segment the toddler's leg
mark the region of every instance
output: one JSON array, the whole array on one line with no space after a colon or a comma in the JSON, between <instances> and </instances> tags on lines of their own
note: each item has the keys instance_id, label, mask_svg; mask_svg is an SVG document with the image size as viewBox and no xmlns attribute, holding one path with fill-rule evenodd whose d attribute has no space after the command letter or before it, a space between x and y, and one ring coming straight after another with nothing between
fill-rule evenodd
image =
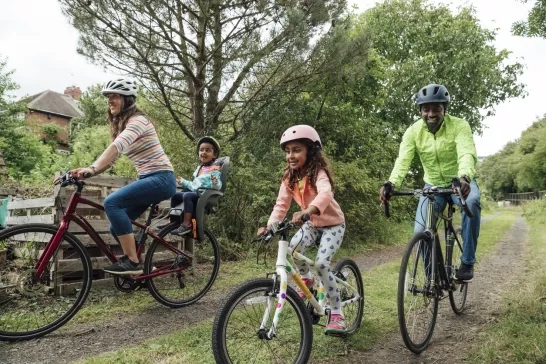
<instances>
[{"instance_id":1,"label":"toddler's leg","mask_svg":"<svg viewBox=\"0 0 546 364\"><path fill-rule=\"evenodd\" d=\"M315 264L319 276L322 281L326 294L326 296L329 301L332 314L342 314L341 302L339 290L333 274L330 268L330 264L333 257L341 245L345 229L345 224L339 225L322 229L322 235L318 253L317 254Z\"/></svg>"}]
</instances>

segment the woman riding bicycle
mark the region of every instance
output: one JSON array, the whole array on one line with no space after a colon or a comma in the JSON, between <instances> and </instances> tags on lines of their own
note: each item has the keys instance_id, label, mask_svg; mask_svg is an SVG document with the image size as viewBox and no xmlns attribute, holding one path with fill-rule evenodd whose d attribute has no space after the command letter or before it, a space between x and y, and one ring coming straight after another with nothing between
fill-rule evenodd
<instances>
[{"instance_id":1,"label":"woman riding bicycle","mask_svg":"<svg viewBox=\"0 0 546 364\"><path fill-rule=\"evenodd\" d=\"M118 275L139 274L143 273L142 266L137 257L135 242L131 221L139 217L151 204L171 198L176 192L176 180L172 166L160 143L154 126L140 109L136 107L137 86L134 81L126 79L117 79L107 82L104 86L101 93L108 98L108 119L110 123L111 137L112 142L97 160L89 167L75 169L71 171L72 175L79 179L83 179L86 175L98 175L111 167L121 154L126 154L134 164L138 174L138 180L125 186L109 195L104 202L104 208L110 222L110 230L123 249L124 255L114 264L104 268L105 272Z\"/></svg>"},{"instance_id":2,"label":"woman riding bicycle","mask_svg":"<svg viewBox=\"0 0 546 364\"><path fill-rule=\"evenodd\" d=\"M319 276L322 277L322 281L331 309L331 316L330 321L326 328L325 333L332 334L341 334L345 332L346 326L342 310L339 289L330 268L330 263L335 253L340 247L345 229L344 215L333 196L334 185L331 171L326 158L323 154L321 140L315 129L307 125L297 125L286 130L281 137L280 145L285 152L287 165L284 172L277 200L268 222L268 228L263 227L258 230L258 235L262 235L272 224L283 221L293 197L302 210L293 214L292 223L301 224L301 217L307 214L311 216L311 220L305 224L291 240L289 247L303 254L306 248L314 245L320 234L320 244L315 262ZM307 264L294 260L296 265L306 285L310 288L315 282ZM306 298L299 292L302 299Z\"/></svg>"}]
</instances>

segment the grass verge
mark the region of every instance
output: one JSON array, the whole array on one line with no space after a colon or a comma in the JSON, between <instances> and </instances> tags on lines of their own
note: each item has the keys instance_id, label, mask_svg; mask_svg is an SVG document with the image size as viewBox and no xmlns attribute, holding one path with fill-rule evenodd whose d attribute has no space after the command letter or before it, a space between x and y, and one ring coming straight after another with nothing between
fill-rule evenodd
<instances>
[{"instance_id":1,"label":"grass verge","mask_svg":"<svg viewBox=\"0 0 546 364\"><path fill-rule=\"evenodd\" d=\"M546 267L545 263L546 251L546 201L538 202L538 201L526 206L525 213L530 227L529 234L529 251L526 261L525 279L520 280L521 284L518 290L507 293L499 315L500 320L481 333L481 344L469 357L470 362L491 363L546 363Z\"/></svg>"},{"instance_id":2,"label":"grass verge","mask_svg":"<svg viewBox=\"0 0 546 364\"><path fill-rule=\"evenodd\" d=\"M314 326L314 334L313 351L311 361L315 362L320 359L333 360L340 355L344 355L349 350L365 350L386 336L397 330L398 326L396 311L396 290L398 274L399 261L381 265L364 274L366 304L363 325L357 333L344 340L323 335L321 327ZM212 318L188 329L152 339L135 347L122 349L111 353L88 359L85 363L95 364L108 363L215 363L210 349L211 326ZM477 257L479 259L494 250L496 244L512 225L518 215L518 211L512 210L504 210L496 218L485 223L482 227ZM242 270L238 266L237 273ZM478 275L480 269L478 265L477 269Z\"/></svg>"}]
</instances>

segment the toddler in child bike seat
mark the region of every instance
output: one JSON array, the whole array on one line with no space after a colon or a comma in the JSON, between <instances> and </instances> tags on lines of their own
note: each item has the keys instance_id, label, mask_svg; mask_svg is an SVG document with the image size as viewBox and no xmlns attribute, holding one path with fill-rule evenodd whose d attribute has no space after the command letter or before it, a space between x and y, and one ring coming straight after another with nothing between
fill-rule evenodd
<instances>
[{"instance_id":1,"label":"toddler in child bike seat","mask_svg":"<svg viewBox=\"0 0 546 364\"><path fill-rule=\"evenodd\" d=\"M193 227L192 220L195 216L198 197L197 191L201 188L211 188L220 190L222 185L221 178L221 165L215 162L219 156L220 150L219 144L213 137L205 136L200 139L197 144L197 152L200 162L200 164L195 171L193 175L194 179L190 181L183 178L179 178L179 184L187 191L176 193L171 199L171 209L184 202L184 214L182 223L178 229L172 231L172 234L181 236L190 233Z\"/></svg>"},{"instance_id":2,"label":"toddler in child bike seat","mask_svg":"<svg viewBox=\"0 0 546 364\"><path fill-rule=\"evenodd\" d=\"M344 215L333 195L334 186L331 170L327 160L323 152L320 137L313 127L306 125L296 125L286 130L281 137L280 146L284 150L287 165L284 171L277 200L268 222L268 227L263 227L258 230L258 235L262 235L272 224L282 221L286 215L293 198L302 210L293 214L292 222L296 224L302 224L301 217L308 213L311 217L310 221L306 222L291 240L289 247L303 254L306 248L314 245L321 234L319 247L315 261L315 267L324 287L331 311L330 321L326 328L325 333L330 334L343 334L346 327L341 305L340 293L336 282L330 268L330 263L335 253L340 247L345 229ZM308 265L295 259L296 266L308 288L312 287L315 282ZM305 298L299 290L300 297Z\"/></svg>"}]
</instances>

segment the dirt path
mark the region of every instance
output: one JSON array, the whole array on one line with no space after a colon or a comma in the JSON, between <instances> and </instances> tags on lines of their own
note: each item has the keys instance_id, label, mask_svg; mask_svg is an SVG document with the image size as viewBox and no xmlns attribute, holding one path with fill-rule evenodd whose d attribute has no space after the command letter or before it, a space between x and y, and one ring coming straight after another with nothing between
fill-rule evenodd
<instances>
[{"instance_id":1,"label":"dirt path","mask_svg":"<svg viewBox=\"0 0 546 364\"><path fill-rule=\"evenodd\" d=\"M0 344L0 363L7 364L40 363L68 363L81 359L94 356L121 348L134 346L148 339L183 329L204 320L214 316L222 295L218 294L214 295L207 294L204 298L194 305L178 310L169 309L158 304L151 307L137 316L125 315L119 316L106 323L91 323L65 328L39 339L25 342L6 344ZM384 263L400 259L404 246L393 246L382 249L368 251L353 258L364 272ZM382 355L380 347L370 352L378 352L377 362L388 362L387 358L393 353L401 350L401 340L398 335L390 339L392 343L385 343ZM442 345L442 341L435 341L448 336L441 331L453 328L441 326L448 321L443 317L439 317L432 345L436 347ZM464 318L465 325L473 320L482 320L481 308L470 305L468 309L470 313ZM491 284L492 278L485 283L481 278L474 283L469 293L470 303L478 300L471 292L477 292L478 287L487 287ZM350 362L358 361L359 356L364 355L367 362L368 352L356 355ZM518 229L525 229L524 222L518 220L518 224L523 226ZM494 217L493 214L486 219L482 219L482 223ZM394 345L395 349L391 351L390 345ZM483 274L483 267L478 274ZM502 270L495 273L497 277ZM445 343L450 345L450 340ZM514 267L522 266L514 264ZM440 310L441 315L445 314Z\"/></svg>"},{"instance_id":2,"label":"dirt path","mask_svg":"<svg viewBox=\"0 0 546 364\"><path fill-rule=\"evenodd\" d=\"M462 316L456 316L451 310L448 300L441 301L435 331L429 347L425 352L418 356L413 354L405 348L400 333L396 332L383 340L370 350L365 352L353 352L348 356L335 361L340 363L458 363L464 360L472 348L480 344L479 332L488 324L496 320L502 299L502 294L516 285L520 276L525 270L524 258L527 247L527 241L528 227L521 215L498 245L496 251L485 258L477 267L476 276L469 288L467 304L465 312Z\"/></svg>"}]
</instances>

